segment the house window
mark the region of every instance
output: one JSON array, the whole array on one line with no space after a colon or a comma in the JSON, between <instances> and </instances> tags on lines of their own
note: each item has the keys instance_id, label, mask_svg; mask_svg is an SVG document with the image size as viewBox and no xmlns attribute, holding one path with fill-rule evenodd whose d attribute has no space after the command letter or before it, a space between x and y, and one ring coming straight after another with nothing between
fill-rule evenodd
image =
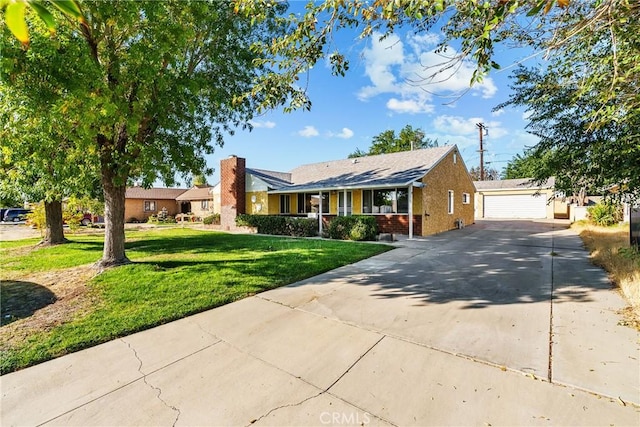
<instances>
[{"instance_id":1,"label":"house window","mask_svg":"<svg viewBox=\"0 0 640 427\"><path fill-rule=\"evenodd\" d=\"M290 212L290 195L286 194L280 196L280 213L283 214L289 214Z\"/></svg>"},{"instance_id":2,"label":"house window","mask_svg":"<svg viewBox=\"0 0 640 427\"><path fill-rule=\"evenodd\" d=\"M470 204L470 194L468 193L463 193L462 198L463 205L464 204Z\"/></svg>"},{"instance_id":3,"label":"house window","mask_svg":"<svg viewBox=\"0 0 640 427\"><path fill-rule=\"evenodd\" d=\"M454 153L453 156L453 163L456 164L457 164L457 153Z\"/></svg>"},{"instance_id":4,"label":"house window","mask_svg":"<svg viewBox=\"0 0 640 427\"><path fill-rule=\"evenodd\" d=\"M338 201L339 199L338 208L339 206L338 213L339 216L344 216L345 214L344 210L345 196L345 191L338 191ZM346 192L346 203L347 201L346 207L346 211L347 209L346 215L348 216L352 214L352 192Z\"/></svg>"},{"instance_id":5,"label":"house window","mask_svg":"<svg viewBox=\"0 0 640 427\"><path fill-rule=\"evenodd\" d=\"M147 212L154 212L157 210L156 207L156 202L154 201L144 201L144 211Z\"/></svg>"},{"instance_id":6,"label":"house window","mask_svg":"<svg viewBox=\"0 0 640 427\"><path fill-rule=\"evenodd\" d=\"M302 214L307 213L318 213L319 209L320 200L319 199L320 195L316 193L298 193L298 213ZM329 214L329 193L324 193L320 193L322 197L322 213Z\"/></svg>"},{"instance_id":7,"label":"house window","mask_svg":"<svg viewBox=\"0 0 640 427\"><path fill-rule=\"evenodd\" d=\"M363 190L363 214L378 214L401 213L408 213L408 189L382 189L380 190Z\"/></svg>"},{"instance_id":8,"label":"house window","mask_svg":"<svg viewBox=\"0 0 640 427\"><path fill-rule=\"evenodd\" d=\"M208 210L209 208L209 200L202 200L201 203L201 209L204 210Z\"/></svg>"},{"instance_id":9,"label":"house window","mask_svg":"<svg viewBox=\"0 0 640 427\"><path fill-rule=\"evenodd\" d=\"M454 212L454 191L450 190L448 192L448 214L453 214Z\"/></svg>"}]
</instances>

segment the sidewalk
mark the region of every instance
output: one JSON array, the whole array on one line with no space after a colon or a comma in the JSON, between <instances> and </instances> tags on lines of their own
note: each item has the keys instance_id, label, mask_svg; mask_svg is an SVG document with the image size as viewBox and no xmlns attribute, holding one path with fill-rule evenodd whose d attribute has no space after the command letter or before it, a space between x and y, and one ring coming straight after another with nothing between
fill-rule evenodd
<instances>
[{"instance_id":1,"label":"sidewalk","mask_svg":"<svg viewBox=\"0 0 640 427\"><path fill-rule=\"evenodd\" d=\"M291 285L0 377L2 396L2 425L497 425L640 425L638 333L616 324L614 310L622 301L603 280L603 272L585 263L586 255L569 231L512 231L510 241L495 231L468 228L458 233L399 243L399 248L376 257Z\"/></svg>"}]
</instances>

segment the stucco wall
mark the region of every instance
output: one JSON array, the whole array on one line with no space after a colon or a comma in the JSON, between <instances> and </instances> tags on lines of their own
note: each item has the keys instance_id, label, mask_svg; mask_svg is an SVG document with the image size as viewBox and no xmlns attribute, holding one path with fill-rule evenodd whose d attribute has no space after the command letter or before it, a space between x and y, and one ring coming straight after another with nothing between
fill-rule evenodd
<instances>
[{"instance_id":1,"label":"stucco wall","mask_svg":"<svg viewBox=\"0 0 640 427\"><path fill-rule=\"evenodd\" d=\"M424 236L454 229L456 228L456 219L461 218L466 225L474 223L474 199L475 187L470 177L459 153L455 149L433 167L422 180L426 185L421 191L422 195L422 235ZM454 209L452 214L448 213L448 190L454 191ZM469 193L470 200L468 204L463 204L463 193ZM454 153L458 160L454 164Z\"/></svg>"},{"instance_id":2,"label":"stucco wall","mask_svg":"<svg viewBox=\"0 0 640 427\"><path fill-rule=\"evenodd\" d=\"M166 200L144 199L125 199L125 221L129 222L134 218L138 220L146 220L148 217L161 211L163 207L166 207L168 215L175 216L178 212L178 203L174 200ZM144 211L144 201L151 201L155 202L156 211Z\"/></svg>"},{"instance_id":3,"label":"stucco wall","mask_svg":"<svg viewBox=\"0 0 640 427\"><path fill-rule=\"evenodd\" d=\"M212 199L208 199L208 208L203 210L202 205L202 200L190 200L191 207L191 211L196 217L203 218L210 215L214 213L215 211L214 203Z\"/></svg>"}]
</instances>

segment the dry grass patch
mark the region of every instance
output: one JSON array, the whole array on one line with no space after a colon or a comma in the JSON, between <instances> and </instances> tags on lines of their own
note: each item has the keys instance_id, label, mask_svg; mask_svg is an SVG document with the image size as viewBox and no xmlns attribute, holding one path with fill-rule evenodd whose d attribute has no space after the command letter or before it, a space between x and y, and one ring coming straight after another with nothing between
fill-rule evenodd
<instances>
[{"instance_id":1,"label":"dry grass patch","mask_svg":"<svg viewBox=\"0 0 640 427\"><path fill-rule=\"evenodd\" d=\"M624 311L626 322L640 330L640 251L630 247L629 236L629 224L610 227L604 227L592 225L587 223L580 222L571 226L579 233L591 255L591 259L594 264L602 267L608 272L611 279L632 307Z\"/></svg>"},{"instance_id":2,"label":"dry grass patch","mask_svg":"<svg viewBox=\"0 0 640 427\"><path fill-rule=\"evenodd\" d=\"M96 273L90 265L66 269L42 272L25 275L9 274L2 280L2 315L0 333L0 352L22 341L35 332L47 331L71 320L87 311L95 301L88 289L87 285Z\"/></svg>"}]
</instances>

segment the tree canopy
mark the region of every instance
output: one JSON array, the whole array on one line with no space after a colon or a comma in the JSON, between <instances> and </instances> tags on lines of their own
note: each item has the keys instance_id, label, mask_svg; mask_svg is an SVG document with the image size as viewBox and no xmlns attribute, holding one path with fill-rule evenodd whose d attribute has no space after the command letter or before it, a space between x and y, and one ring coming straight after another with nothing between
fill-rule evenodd
<instances>
[{"instance_id":1,"label":"tree canopy","mask_svg":"<svg viewBox=\"0 0 640 427\"><path fill-rule=\"evenodd\" d=\"M393 130L386 130L373 137L371 146L367 152L357 149L347 157L350 158L361 157L370 155L385 154L389 153L436 147L438 146L438 141L426 137L424 131L420 128L415 129L410 125L406 125L398 134Z\"/></svg>"},{"instance_id":2,"label":"tree canopy","mask_svg":"<svg viewBox=\"0 0 640 427\"><path fill-rule=\"evenodd\" d=\"M95 154L105 201L105 245L101 266L117 265L128 261L124 251L124 196L127 183L134 179L148 186L159 178L171 185L179 172L189 177L194 172L208 172L204 157L213 152L214 145L221 145L225 134L239 127L249 127L248 123L264 96L259 90L248 96L240 96L251 92L255 81L272 73L265 65L256 65L257 52L250 49L254 43L270 40L283 30L273 18L284 10L282 6L275 6L266 11L260 23L236 13L231 2L170 0L166 1L79 1L84 18L81 22L64 18L55 10L50 10L58 23L56 39L49 39L44 21L32 20L35 30L30 33L30 49L25 49L2 27L2 84L20 92L20 96L29 101L29 115L36 115L42 100L37 90L38 82L62 69L66 71L66 81L52 81L52 91L66 99L46 120L60 117L77 131L67 135L69 145L79 151L87 143ZM72 93L68 98L61 95Z\"/></svg>"},{"instance_id":3,"label":"tree canopy","mask_svg":"<svg viewBox=\"0 0 640 427\"><path fill-rule=\"evenodd\" d=\"M485 165L484 170L484 180L496 180L500 179L500 175L498 171L494 168L487 168ZM479 166L476 167L472 167L469 171L469 173L474 181L481 181L481 170Z\"/></svg>"}]
</instances>

